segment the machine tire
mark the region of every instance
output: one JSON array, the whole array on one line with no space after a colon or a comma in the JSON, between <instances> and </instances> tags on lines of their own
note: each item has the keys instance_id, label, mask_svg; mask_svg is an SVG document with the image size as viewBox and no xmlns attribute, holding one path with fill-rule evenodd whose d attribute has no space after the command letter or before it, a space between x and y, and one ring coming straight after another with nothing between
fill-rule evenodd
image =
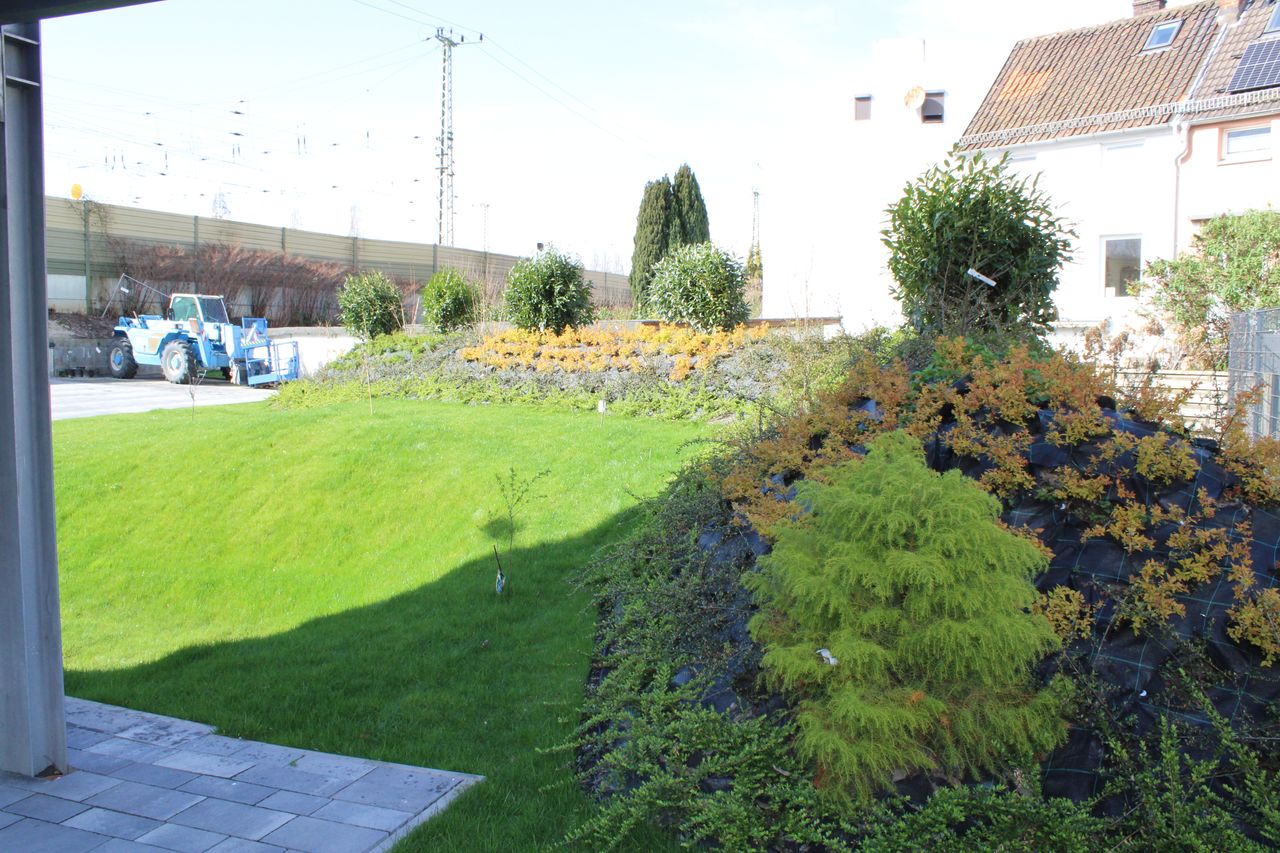
<instances>
[{"instance_id":1,"label":"machine tire","mask_svg":"<svg viewBox=\"0 0 1280 853\"><path fill-rule=\"evenodd\" d=\"M161 356L161 365L164 376L170 382L176 384L190 384L194 379L194 374L197 367L194 349L188 341L182 340L174 340L164 346Z\"/></svg>"},{"instance_id":2,"label":"machine tire","mask_svg":"<svg viewBox=\"0 0 1280 853\"><path fill-rule=\"evenodd\" d=\"M126 337L118 336L113 341L108 354L108 365L111 376L118 379L130 379L136 377L138 366L133 356L131 344Z\"/></svg>"}]
</instances>

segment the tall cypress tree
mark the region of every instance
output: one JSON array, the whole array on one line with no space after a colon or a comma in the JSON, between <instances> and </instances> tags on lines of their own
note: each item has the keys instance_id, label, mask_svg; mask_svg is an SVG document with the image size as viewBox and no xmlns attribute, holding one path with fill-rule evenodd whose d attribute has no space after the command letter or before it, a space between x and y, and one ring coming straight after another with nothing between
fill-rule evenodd
<instances>
[{"instance_id":1,"label":"tall cypress tree","mask_svg":"<svg viewBox=\"0 0 1280 853\"><path fill-rule=\"evenodd\" d=\"M644 305L653 267L671 248L675 221L673 187L666 175L659 179L646 184L638 214L634 242L630 283L634 302L638 309Z\"/></svg>"},{"instance_id":2,"label":"tall cypress tree","mask_svg":"<svg viewBox=\"0 0 1280 853\"><path fill-rule=\"evenodd\" d=\"M681 165L677 171L673 183L674 207L678 225L678 244L696 244L710 241L708 213L697 179L687 163Z\"/></svg>"}]
</instances>

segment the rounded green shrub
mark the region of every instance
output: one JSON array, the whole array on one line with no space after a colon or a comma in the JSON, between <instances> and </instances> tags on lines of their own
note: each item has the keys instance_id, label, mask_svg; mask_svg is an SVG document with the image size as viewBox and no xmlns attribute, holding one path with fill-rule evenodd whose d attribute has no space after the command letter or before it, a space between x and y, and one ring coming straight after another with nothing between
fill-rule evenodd
<instances>
[{"instance_id":1,"label":"rounded green shrub","mask_svg":"<svg viewBox=\"0 0 1280 853\"><path fill-rule=\"evenodd\" d=\"M805 481L798 486L798 500L810 510L798 523L780 526L773 554L762 559L762 572L744 579L761 607L750 623L751 634L764 648L763 669L769 681L797 698L797 751L816 765L816 783L845 804L890 788L898 772L933 772L952 778L1011 770L1058 745L1065 735L1064 712L1069 682L1061 678L1042 688L1032 674L1037 663L1061 644L1045 618L1028 612L1037 595L1031 579L1048 564L1037 545L999 525L1000 502L956 470L941 476L925 467L920 441L901 431L871 440L867 457L831 468L824 483Z\"/></svg>"},{"instance_id":2,"label":"rounded green shrub","mask_svg":"<svg viewBox=\"0 0 1280 853\"><path fill-rule=\"evenodd\" d=\"M1073 234L1065 221L1056 215L1050 197L1037 186L1036 180L1008 171L1006 158L991 161L980 153L969 157L955 151L940 164L932 167L905 188L903 197L886 211L889 226L881 233L890 254L888 265L896 283L893 293L916 330L927 336L948 335L1022 338L1046 335L1056 316L1053 298L1062 264L1070 260ZM970 269L990 280L993 285L969 274Z\"/></svg>"},{"instance_id":3,"label":"rounded green shrub","mask_svg":"<svg viewBox=\"0 0 1280 853\"><path fill-rule=\"evenodd\" d=\"M732 255L708 242L680 246L655 264L647 295L648 307L658 318L670 322L684 322L700 332L730 329L746 320L750 314L745 298L745 283L742 264Z\"/></svg>"},{"instance_id":4,"label":"rounded green shrub","mask_svg":"<svg viewBox=\"0 0 1280 853\"><path fill-rule=\"evenodd\" d=\"M521 329L543 331L550 330L559 335L568 326L578 327L595 320L590 287L583 276L583 267L579 261L551 248L530 259L519 261L509 273L504 297L506 314L509 320Z\"/></svg>"},{"instance_id":5,"label":"rounded green shrub","mask_svg":"<svg viewBox=\"0 0 1280 853\"><path fill-rule=\"evenodd\" d=\"M444 268L435 273L424 287L421 296L421 315L424 324L435 331L445 333L475 322L477 299L477 289L456 269Z\"/></svg>"},{"instance_id":6,"label":"rounded green shrub","mask_svg":"<svg viewBox=\"0 0 1280 853\"><path fill-rule=\"evenodd\" d=\"M365 339L397 331L403 327L403 310L401 293L396 284L380 271L372 270L349 275L338 295L339 312L339 322L354 334Z\"/></svg>"}]
</instances>

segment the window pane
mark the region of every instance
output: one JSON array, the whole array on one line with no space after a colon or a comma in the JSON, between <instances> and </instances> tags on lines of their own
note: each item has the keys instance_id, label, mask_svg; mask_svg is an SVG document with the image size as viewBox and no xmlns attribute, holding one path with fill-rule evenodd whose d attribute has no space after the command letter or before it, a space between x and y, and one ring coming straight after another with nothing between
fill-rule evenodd
<instances>
[{"instance_id":1,"label":"window pane","mask_svg":"<svg viewBox=\"0 0 1280 853\"><path fill-rule=\"evenodd\" d=\"M921 117L923 122L930 123L941 123L944 119L944 104L945 94L941 92L928 92L921 108Z\"/></svg>"},{"instance_id":2,"label":"window pane","mask_svg":"<svg viewBox=\"0 0 1280 853\"><path fill-rule=\"evenodd\" d=\"M1150 50L1165 47L1171 44L1179 30L1182 22L1177 20L1156 25L1144 46L1142 50Z\"/></svg>"},{"instance_id":3,"label":"window pane","mask_svg":"<svg viewBox=\"0 0 1280 853\"><path fill-rule=\"evenodd\" d=\"M1106 258L1105 263L1105 287L1113 296L1129 296L1128 283L1139 279L1141 272L1141 238L1136 238L1106 240L1105 245Z\"/></svg>"},{"instance_id":4,"label":"window pane","mask_svg":"<svg viewBox=\"0 0 1280 853\"><path fill-rule=\"evenodd\" d=\"M1224 153L1228 155L1267 150L1271 147L1270 127L1259 127L1231 131L1227 132Z\"/></svg>"},{"instance_id":5,"label":"window pane","mask_svg":"<svg viewBox=\"0 0 1280 853\"><path fill-rule=\"evenodd\" d=\"M1271 32L1280 31L1280 5L1277 5L1275 9L1274 9L1264 32Z\"/></svg>"},{"instance_id":6,"label":"window pane","mask_svg":"<svg viewBox=\"0 0 1280 853\"><path fill-rule=\"evenodd\" d=\"M867 96L860 96L855 99L855 121L862 121L869 120L871 116L871 97Z\"/></svg>"}]
</instances>

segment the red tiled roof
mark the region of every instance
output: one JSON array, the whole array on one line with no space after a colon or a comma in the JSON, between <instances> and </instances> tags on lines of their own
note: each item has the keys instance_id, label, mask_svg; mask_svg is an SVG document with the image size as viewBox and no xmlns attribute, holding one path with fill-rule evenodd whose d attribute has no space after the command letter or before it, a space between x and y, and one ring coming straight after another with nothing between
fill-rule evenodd
<instances>
[{"instance_id":1,"label":"red tiled roof","mask_svg":"<svg viewBox=\"0 0 1280 853\"><path fill-rule=\"evenodd\" d=\"M1144 108L1176 103L1187 98L1214 40L1218 0L1206 0L1090 27L1018 41L960 141L960 147L971 149L1167 123L1173 111L1162 114L1137 114ZM1170 47L1144 52L1143 47L1156 24L1180 19L1183 23Z\"/></svg>"},{"instance_id":2,"label":"red tiled roof","mask_svg":"<svg viewBox=\"0 0 1280 853\"><path fill-rule=\"evenodd\" d=\"M1198 101L1230 95L1227 88L1247 47L1265 38L1280 38L1278 34L1263 34L1264 30L1277 5L1273 2L1255 2L1242 15L1237 24L1229 29L1221 45L1211 59L1202 81L1192 96ZM1256 92L1246 105L1211 111L1199 111L1192 117L1196 121L1270 112L1280 112L1280 85Z\"/></svg>"}]
</instances>

